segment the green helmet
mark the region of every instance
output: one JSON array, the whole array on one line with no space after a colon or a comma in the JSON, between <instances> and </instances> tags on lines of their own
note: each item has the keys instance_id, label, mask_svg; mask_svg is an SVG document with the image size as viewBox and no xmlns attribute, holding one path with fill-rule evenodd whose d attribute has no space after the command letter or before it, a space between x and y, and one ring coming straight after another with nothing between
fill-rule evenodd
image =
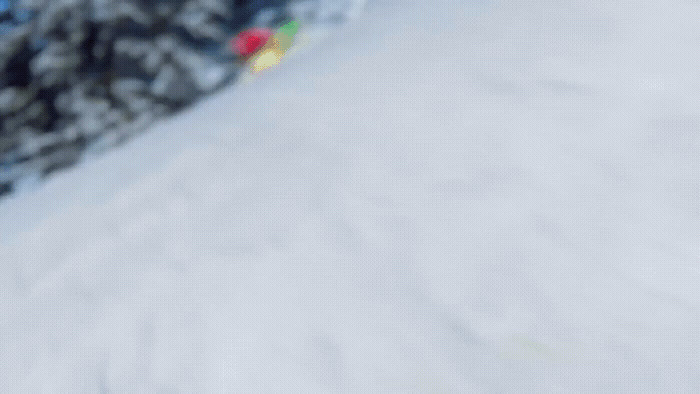
<instances>
[{"instance_id":1,"label":"green helmet","mask_svg":"<svg viewBox=\"0 0 700 394\"><path fill-rule=\"evenodd\" d=\"M282 26L276 31L289 37L293 37L297 32L299 28L299 22L295 21L290 21Z\"/></svg>"}]
</instances>

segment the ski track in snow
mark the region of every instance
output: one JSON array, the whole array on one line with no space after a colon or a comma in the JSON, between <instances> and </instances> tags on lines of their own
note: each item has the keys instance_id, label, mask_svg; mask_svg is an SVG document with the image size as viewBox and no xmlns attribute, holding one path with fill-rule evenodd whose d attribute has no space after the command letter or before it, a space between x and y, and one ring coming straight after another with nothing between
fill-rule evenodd
<instances>
[{"instance_id":1,"label":"ski track in snow","mask_svg":"<svg viewBox=\"0 0 700 394\"><path fill-rule=\"evenodd\" d=\"M694 19L700 5L688 1L617 3L599 1L485 2L476 5L454 0L431 2L381 0L367 3L367 13L334 33L334 37L244 86L234 86L101 157L52 178L37 191L13 196L0 203L0 383L10 392L700 392L700 247L700 183L697 94L699 58L692 44L700 33Z\"/></svg>"}]
</instances>

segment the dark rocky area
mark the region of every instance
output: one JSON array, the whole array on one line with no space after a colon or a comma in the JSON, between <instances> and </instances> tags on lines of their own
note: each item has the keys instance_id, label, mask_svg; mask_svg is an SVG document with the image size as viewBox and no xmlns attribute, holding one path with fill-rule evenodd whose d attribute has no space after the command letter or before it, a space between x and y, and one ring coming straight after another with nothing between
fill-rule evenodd
<instances>
[{"instance_id":1,"label":"dark rocky area","mask_svg":"<svg viewBox=\"0 0 700 394\"><path fill-rule=\"evenodd\" d=\"M18 181L29 174L41 177L78 162L86 148L107 149L142 131L156 119L177 111L233 80L240 66L227 49L228 39L241 29L251 24L273 26L287 20L293 1L285 0L17 0L5 2L11 6L0 14L0 162L0 196L12 192Z\"/></svg>"}]
</instances>

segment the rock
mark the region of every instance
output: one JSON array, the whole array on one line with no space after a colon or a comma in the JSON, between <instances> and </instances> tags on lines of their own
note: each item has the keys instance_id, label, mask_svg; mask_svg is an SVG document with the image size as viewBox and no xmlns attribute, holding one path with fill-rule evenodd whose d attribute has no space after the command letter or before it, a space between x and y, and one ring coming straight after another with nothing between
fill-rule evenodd
<instances>
[{"instance_id":1,"label":"rock","mask_svg":"<svg viewBox=\"0 0 700 394\"><path fill-rule=\"evenodd\" d=\"M27 50L31 32L30 26L24 25L15 27L0 37L0 69L5 69L10 61L23 51Z\"/></svg>"},{"instance_id":2,"label":"rock","mask_svg":"<svg viewBox=\"0 0 700 394\"><path fill-rule=\"evenodd\" d=\"M173 59L178 66L188 73L190 77L194 82L197 88L201 92L209 92L222 84L226 79L228 74L225 67L214 62L203 55L194 51L184 49L174 53Z\"/></svg>"},{"instance_id":3,"label":"rock","mask_svg":"<svg viewBox=\"0 0 700 394\"><path fill-rule=\"evenodd\" d=\"M58 170L69 167L78 162L82 154L85 144L83 140L75 141L55 146L53 152L40 158L38 164L42 176L44 177Z\"/></svg>"},{"instance_id":4,"label":"rock","mask_svg":"<svg viewBox=\"0 0 700 394\"><path fill-rule=\"evenodd\" d=\"M22 175L24 171L25 163L19 163L16 161L6 161L4 162L0 162L0 183L12 183Z\"/></svg>"},{"instance_id":5,"label":"rock","mask_svg":"<svg viewBox=\"0 0 700 394\"><path fill-rule=\"evenodd\" d=\"M113 0L92 0L91 5L91 12L90 19L95 22L99 23L103 23L111 20L115 17L116 13L114 9L115 3Z\"/></svg>"},{"instance_id":6,"label":"rock","mask_svg":"<svg viewBox=\"0 0 700 394\"><path fill-rule=\"evenodd\" d=\"M17 131L17 134L20 138L21 143L20 147L18 151L19 156L26 157L31 157L39 154L41 147L41 141L39 138L39 133L34 129L27 127L23 127Z\"/></svg>"},{"instance_id":7,"label":"rock","mask_svg":"<svg viewBox=\"0 0 700 394\"><path fill-rule=\"evenodd\" d=\"M253 19L251 25L256 26L261 26L272 27L276 25L281 24L287 17L283 9L278 8L274 8L270 7L259 11Z\"/></svg>"},{"instance_id":8,"label":"rock","mask_svg":"<svg viewBox=\"0 0 700 394\"><path fill-rule=\"evenodd\" d=\"M71 124L60 131L61 138L65 140L74 140L78 138L81 134L81 130L74 124Z\"/></svg>"},{"instance_id":9,"label":"rock","mask_svg":"<svg viewBox=\"0 0 700 394\"><path fill-rule=\"evenodd\" d=\"M10 134L17 134L25 127L29 126L33 128L42 129L51 121L51 117L49 113L46 109L46 104L42 101L38 100L31 103L25 109L10 116L5 116L3 119L3 125L5 130Z\"/></svg>"},{"instance_id":10,"label":"rock","mask_svg":"<svg viewBox=\"0 0 700 394\"><path fill-rule=\"evenodd\" d=\"M101 97L83 96L81 101L77 103L77 108L79 113L90 113L102 116L108 112L111 107L110 102L106 99Z\"/></svg>"},{"instance_id":11,"label":"rock","mask_svg":"<svg viewBox=\"0 0 700 394\"><path fill-rule=\"evenodd\" d=\"M101 68L106 68L107 66L106 62L111 52L112 42L114 35L114 29L100 25L96 25L93 27L92 36L88 39L92 40L91 44L86 47L86 51L90 51L90 54L96 62L100 63Z\"/></svg>"},{"instance_id":12,"label":"rock","mask_svg":"<svg viewBox=\"0 0 700 394\"><path fill-rule=\"evenodd\" d=\"M7 136L0 134L0 155L5 156L5 154L13 150L17 149L19 145L19 141L17 140L16 136Z\"/></svg>"},{"instance_id":13,"label":"rock","mask_svg":"<svg viewBox=\"0 0 700 394\"><path fill-rule=\"evenodd\" d=\"M190 102L196 97L197 88L193 78L186 72L182 69L171 64L165 64L161 69L151 85L151 93L155 96L163 99L176 105L179 105Z\"/></svg>"},{"instance_id":14,"label":"rock","mask_svg":"<svg viewBox=\"0 0 700 394\"><path fill-rule=\"evenodd\" d=\"M211 62L205 62L202 68L192 70L192 74L199 90L203 92L209 92L223 85L229 76L229 72L224 66Z\"/></svg>"},{"instance_id":15,"label":"rock","mask_svg":"<svg viewBox=\"0 0 700 394\"><path fill-rule=\"evenodd\" d=\"M155 45L162 54L163 55L172 55L178 48L179 44L176 38L172 35L168 34L160 35L155 39Z\"/></svg>"},{"instance_id":16,"label":"rock","mask_svg":"<svg viewBox=\"0 0 700 394\"><path fill-rule=\"evenodd\" d=\"M148 80L157 73L164 60L161 50L152 42L145 39L127 37L116 40L114 44L114 53L112 69L116 77L136 78L144 80Z\"/></svg>"},{"instance_id":17,"label":"rock","mask_svg":"<svg viewBox=\"0 0 700 394\"><path fill-rule=\"evenodd\" d=\"M13 189L12 184L11 182L3 182L5 183L0 183L0 196L2 196L11 193ZM0 173L4 172L3 171L0 167Z\"/></svg>"},{"instance_id":18,"label":"rock","mask_svg":"<svg viewBox=\"0 0 700 394\"><path fill-rule=\"evenodd\" d=\"M287 12L292 18L297 20L315 23L336 23L342 21L344 18L345 11L351 7L350 0L302 0L298 1L293 1L288 3L286 8Z\"/></svg>"},{"instance_id":19,"label":"rock","mask_svg":"<svg viewBox=\"0 0 700 394\"><path fill-rule=\"evenodd\" d=\"M93 113L101 115L110 109L111 105L110 101L99 93L94 91L89 93L90 87L88 83L72 86L68 91L58 94L54 101L54 105L57 110L64 115L73 116L88 113Z\"/></svg>"},{"instance_id":20,"label":"rock","mask_svg":"<svg viewBox=\"0 0 700 394\"><path fill-rule=\"evenodd\" d=\"M25 9L34 10L38 10L43 7L46 3L46 1L44 0L18 0L17 2L18 8Z\"/></svg>"},{"instance_id":21,"label":"rock","mask_svg":"<svg viewBox=\"0 0 700 394\"><path fill-rule=\"evenodd\" d=\"M117 107L125 108L129 115L122 113L121 116L125 119L133 118L136 115L144 111L152 110L153 100L150 96L149 85L146 81L133 78L123 78L113 82L110 88L111 94L118 102L113 104Z\"/></svg>"},{"instance_id":22,"label":"rock","mask_svg":"<svg viewBox=\"0 0 700 394\"><path fill-rule=\"evenodd\" d=\"M281 7L289 1L287 0L249 0L247 1L238 1L234 2L234 13L231 22L234 26L238 26L247 25L255 15L259 11L266 8L270 8Z\"/></svg>"},{"instance_id":23,"label":"rock","mask_svg":"<svg viewBox=\"0 0 700 394\"><path fill-rule=\"evenodd\" d=\"M232 2L225 0L200 0L195 2L204 10L210 14L216 17L226 20L230 19L232 15L230 4ZM189 2L192 3L192 1Z\"/></svg>"},{"instance_id":24,"label":"rock","mask_svg":"<svg viewBox=\"0 0 700 394\"><path fill-rule=\"evenodd\" d=\"M60 93L55 97L54 102L54 108L62 115L66 116L74 113L73 106L73 99L71 91L65 91Z\"/></svg>"},{"instance_id":25,"label":"rock","mask_svg":"<svg viewBox=\"0 0 700 394\"><path fill-rule=\"evenodd\" d=\"M152 111L154 103L154 99L149 96L134 96L131 100L126 103L126 108L129 113L128 119L132 119L136 116L144 112L148 112Z\"/></svg>"},{"instance_id":26,"label":"rock","mask_svg":"<svg viewBox=\"0 0 700 394\"><path fill-rule=\"evenodd\" d=\"M170 107L167 106L161 103L155 103L153 107L152 112L156 117L160 117L173 113L173 112Z\"/></svg>"},{"instance_id":27,"label":"rock","mask_svg":"<svg viewBox=\"0 0 700 394\"><path fill-rule=\"evenodd\" d=\"M142 96L146 94L148 90L148 83L144 80L133 78L121 78L112 82L110 86L110 91L111 95L126 104L131 100L136 97Z\"/></svg>"},{"instance_id":28,"label":"rock","mask_svg":"<svg viewBox=\"0 0 700 394\"><path fill-rule=\"evenodd\" d=\"M84 39L86 31L84 27L87 16L87 0L62 0L60 1L52 1L46 2L38 16L36 27L35 35L44 38L55 38L76 45Z\"/></svg>"},{"instance_id":29,"label":"rock","mask_svg":"<svg viewBox=\"0 0 700 394\"><path fill-rule=\"evenodd\" d=\"M153 16L165 17L169 17L174 11L181 0L154 0L146 1L134 0L126 1L122 0L118 1L110 0L91 0L92 8L91 20L100 23L113 23L124 19L128 19L135 23L145 26L150 26L155 18Z\"/></svg>"},{"instance_id":30,"label":"rock","mask_svg":"<svg viewBox=\"0 0 700 394\"><path fill-rule=\"evenodd\" d=\"M118 118L127 119L132 118L144 111L151 111L153 106L153 99L150 97L149 84L145 81L133 78L123 78L113 82L110 88L112 96L120 102L116 105L121 105L128 113L119 112ZM106 122L108 125L112 123L111 120L117 115L106 115Z\"/></svg>"},{"instance_id":31,"label":"rock","mask_svg":"<svg viewBox=\"0 0 700 394\"><path fill-rule=\"evenodd\" d=\"M29 104L29 102L35 98L37 93L36 89L28 88L21 88L13 86L0 90L0 115L9 115L17 112Z\"/></svg>"},{"instance_id":32,"label":"rock","mask_svg":"<svg viewBox=\"0 0 700 394\"><path fill-rule=\"evenodd\" d=\"M130 124L130 128L134 131L140 131L145 129L152 124L156 120L156 116L152 111L147 111L138 115L134 121Z\"/></svg>"},{"instance_id":33,"label":"rock","mask_svg":"<svg viewBox=\"0 0 700 394\"><path fill-rule=\"evenodd\" d=\"M22 124L22 119L14 115L12 116L5 116L2 118L3 126L3 132L12 135L16 134L18 130Z\"/></svg>"},{"instance_id":34,"label":"rock","mask_svg":"<svg viewBox=\"0 0 700 394\"><path fill-rule=\"evenodd\" d=\"M115 129L109 129L104 132L93 138L88 138L91 142L86 148L84 154L90 156L96 156L104 152L108 149L118 144L121 137L122 133Z\"/></svg>"},{"instance_id":35,"label":"rock","mask_svg":"<svg viewBox=\"0 0 700 394\"><path fill-rule=\"evenodd\" d=\"M0 36L0 86L26 86L31 82L32 78L31 72L29 68L29 62L34 55L30 45L30 35L31 31L29 26L17 26L4 35Z\"/></svg>"},{"instance_id":36,"label":"rock","mask_svg":"<svg viewBox=\"0 0 700 394\"><path fill-rule=\"evenodd\" d=\"M51 122L51 116L44 101L37 100L33 102L25 109L18 114L21 116L21 124L30 126L37 129L45 129L47 125Z\"/></svg>"},{"instance_id":37,"label":"rock","mask_svg":"<svg viewBox=\"0 0 700 394\"><path fill-rule=\"evenodd\" d=\"M101 116L98 114L87 113L77 119L76 125L79 131L79 134L87 136L93 136L98 134L104 130L106 125L103 121Z\"/></svg>"},{"instance_id":38,"label":"rock","mask_svg":"<svg viewBox=\"0 0 700 394\"><path fill-rule=\"evenodd\" d=\"M165 19L171 19L176 12L178 8L177 2L169 1L163 1L161 2L155 2L154 9L156 15L160 18Z\"/></svg>"},{"instance_id":39,"label":"rock","mask_svg":"<svg viewBox=\"0 0 700 394\"><path fill-rule=\"evenodd\" d=\"M22 141L21 148L19 149L18 154L23 157L34 157L44 155L46 151L51 151L52 147L62 143L65 140L62 134L56 133L45 133L38 129L30 127L24 127L19 131Z\"/></svg>"},{"instance_id":40,"label":"rock","mask_svg":"<svg viewBox=\"0 0 700 394\"><path fill-rule=\"evenodd\" d=\"M29 62L30 69L34 78L38 79L40 85L44 87L49 87L61 84L66 82L68 75L74 72L79 65L81 60L79 51L75 47L63 42L53 41Z\"/></svg>"},{"instance_id":41,"label":"rock","mask_svg":"<svg viewBox=\"0 0 700 394\"><path fill-rule=\"evenodd\" d=\"M138 6L135 3L122 1L117 3L114 8L115 14L116 19L120 19L124 18L129 19L138 24L145 26L150 26L152 23L152 19L149 14L145 12Z\"/></svg>"},{"instance_id":42,"label":"rock","mask_svg":"<svg viewBox=\"0 0 700 394\"><path fill-rule=\"evenodd\" d=\"M208 39L218 41L225 39L225 35L221 25L215 19L211 9L203 8L201 3L194 1L188 1L182 11L179 12L174 20L174 25L179 26L186 30L190 35L196 39Z\"/></svg>"},{"instance_id":43,"label":"rock","mask_svg":"<svg viewBox=\"0 0 700 394\"><path fill-rule=\"evenodd\" d=\"M105 113L103 117L103 121L107 128L116 127L124 123L126 119L126 115L123 111L116 109L111 109Z\"/></svg>"}]
</instances>

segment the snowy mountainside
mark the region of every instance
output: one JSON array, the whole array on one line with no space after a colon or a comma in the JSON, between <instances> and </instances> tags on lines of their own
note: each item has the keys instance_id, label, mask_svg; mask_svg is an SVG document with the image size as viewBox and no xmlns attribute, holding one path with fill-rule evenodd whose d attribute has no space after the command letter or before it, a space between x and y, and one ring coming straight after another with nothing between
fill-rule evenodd
<instances>
[{"instance_id":1,"label":"snowy mountainside","mask_svg":"<svg viewBox=\"0 0 700 394\"><path fill-rule=\"evenodd\" d=\"M14 196L0 205L0 253L2 286L0 336L0 378L10 391L195 392L548 392L574 391L693 392L700 390L699 237L697 109L694 105L699 58L680 37L699 33L692 17L698 6L680 1L661 9L656 2L494 2L474 8L462 1L410 2L384 0L369 3L367 14L342 28L330 39L244 86L234 87L159 125L127 145L57 177L32 194Z\"/></svg>"}]
</instances>

